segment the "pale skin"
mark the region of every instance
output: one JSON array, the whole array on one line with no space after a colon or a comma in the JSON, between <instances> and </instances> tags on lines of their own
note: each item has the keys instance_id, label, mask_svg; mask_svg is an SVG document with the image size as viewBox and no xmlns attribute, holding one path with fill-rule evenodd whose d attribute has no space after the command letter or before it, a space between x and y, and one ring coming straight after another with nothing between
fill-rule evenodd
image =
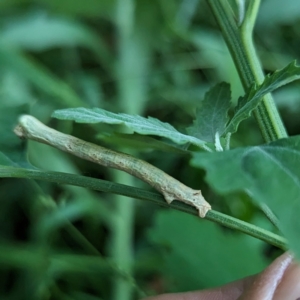
<instances>
[{"instance_id":1,"label":"pale skin","mask_svg":"<svg viewBox=\"0 0 300 300\"><path fill-rule=\"evenodd\" d=\"M169 205L174 200L178 200L195 207L198 211L200 217L204 218L206 214L211 208L210 204L204 199L200 190L195 190L188 187L159 169L144 161L129 155L111 150L82 140L72 136L57 131L48 127L30 115L24 115L19 118L19 122L13 131L21 138L26 138L50 145L63 151L67 152L84 159L101 165L107 167L118 169L126 172L148 183L162 194Z\"/></svg>"},{"instance_id":2,"label":"pale skin","mask_svg":"<svg viewBox=\"0 0 300 300\"><path fill-rule=\"evenodd\" d=\"M300 300L300 265L294 261L290 253L285 253L274 261L269 267L259 274L245 278L218 288L184 293L170 294L166 294L147 298L142 300Z\"/></svg>"}]
</instances>

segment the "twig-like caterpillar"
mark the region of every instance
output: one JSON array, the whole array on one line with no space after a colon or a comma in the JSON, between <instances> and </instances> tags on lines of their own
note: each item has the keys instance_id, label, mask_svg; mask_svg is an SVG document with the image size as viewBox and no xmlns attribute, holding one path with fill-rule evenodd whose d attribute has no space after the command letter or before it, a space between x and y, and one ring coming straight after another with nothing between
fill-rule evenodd
<instances>
[{"instance_id":1,"label":"twig-like caterpillar","mask_svg":"<svg viewBox=\"0 0 300 300\"><path fill-rule=\"evenodd\" d=\"M57 131L46 126L35 118L29 115L22 115L19 120L19 124L15 127L14 132L20 137L30 139L50 145L61 150L103 166L118 169L126 172L148 183L162 194L169 205L174 200L178 200L184 202L197 208L200 217L204 218L206 214L211 208L210 204L203 197L200 190L195 190L188 187L159 169L148 163L127 154L121 153L90 143L77 138Z\"/></svg>"}]
</instances>

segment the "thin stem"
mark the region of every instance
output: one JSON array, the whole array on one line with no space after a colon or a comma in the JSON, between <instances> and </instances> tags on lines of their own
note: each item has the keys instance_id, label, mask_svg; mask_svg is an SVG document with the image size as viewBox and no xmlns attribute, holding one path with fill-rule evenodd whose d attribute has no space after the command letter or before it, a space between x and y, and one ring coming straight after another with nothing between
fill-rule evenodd
<instances>
[{"instance_id":1,"label":"thin stem","mask_svg":"<svg viewBox=\"0 0 300 300\"><path fill-rule=\"evenodd\" d=\"M284 126L271 94L267 94L263 99L261 103L254 112L256 119L264 137L267 142L273 141L277 139L287 137L287 134ZM256 53L253 41L253 31L260 4L260 0L251 0L247 9L246 15L241 27L241 36L243 45L246 52L247 57L250 63L251 71L255 78L255 82L259 84L263 82L264 78L264 73L261 66L257 53Z\"/></svg>"},{"instance_id":2,"label":"thin stem","mask_svg":"<svg viewBox=\"0 0 300 300\"><path fill-rule=\"evenodd\" d=\"M278 219L269 207L264 203L263 202L260 206L262 210L271 223L278 229L280 228L279 224L279 220Z\"/></svg>"},{"instance_id":3,"label":"thin stem","mask_svg":"<svg viewBox=\"0 0 300 300\"><path fill-rule=\"evenodd\" d=\"M111 182L77 175L58 172L48 172L11 167L2 167L0 170L0 177L25 178L37 180L41 180L61 184L67 184L89 188L95 190L124 196L153 202L165 207L171 207L177 210L183 211L190 214L197 215L197 210L190 206L180 202L174 202L170 205L168 205L161 194L156 193L145 190ZM287 250L287 243L285 239L280 236L256 226L229 216L212 210L210 210L206 215L205 219L218 223L222 225L239 231L252 236L284 250ZM202 219L198 218L200 222Z\"/></svg>"},{"instance_id":4,"label":"thin stem","mask_svg":"<svg viewBox=\"0 0 300 300\"><path fill-rule=\"evenodd\" d=\"M230 144L231 134L232 133L228 132L225 137L225 150L230 150Z\"/></svg>"},{"instance_id":5,"label":"thin stem","mask_svg":"<svg viewBox=\"0 0 300 300\"><path fill-rule=\"evenodd\" d=\"M141 29L137 23L135 7L137 2L133 0L115 0L116 13L115 17L117 33L117 49L118 51L115 70L118 78L117 85L119 105L125 113L133 115L142 115L144 110L146 101L146 86L141 78L145 78L147 73L147 63L139 58L143 57L147 57L142 46L142 38L139 36L137 42L137 32ZM124 201L123 197L119 195L115 197L116 217L113 230L111 253L113 254L119 266L130 272L132 269L134 257L133 249L134 241L134 225L135 203L134 198L128 201ZM127 281L117 277L114 282L112 299L117 300L127 300L132 299L132 288ZM114 180L133 186L136 179L126 173L114 171L112 173ZM128 150L131 155L135 154L133 150ZM135 78L130 80L127 78Z\"/></svg>"},{"instance_id":6,"label":"thin stem","mask_svg":"<svg viewBox=\"0 0 300 300\"><path fill-rule=\"evenodd\" d=\"M260 1L258 0L249 1L249 6L247 9L246 14L241 27L239 27L233 15L232 11L228 2L223 0L207 0L207 1L220 27L238 72L245 91L254 83L260 84L265 77L253 44L252 33ZM288 136L274 102L273 97L269 94L264 96L260 105L255 109L254 114L258 123L259 127L266 142L272 141Z\"/></svg>"}]
</instances>

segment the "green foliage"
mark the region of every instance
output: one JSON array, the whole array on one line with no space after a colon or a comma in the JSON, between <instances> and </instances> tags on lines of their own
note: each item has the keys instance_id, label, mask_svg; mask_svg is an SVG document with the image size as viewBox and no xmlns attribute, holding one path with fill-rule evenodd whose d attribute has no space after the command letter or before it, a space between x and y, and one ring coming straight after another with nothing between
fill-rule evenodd
<instances>
[{"instance_id":1,"label":"green foliage","mask_svg":"<svg viewBox=\"0 0 300 300\"><path fill-rule=\"evenodd\" d=\"M267 204L276 215L278 217L280 229L289 240L289 244L296 255L300 258L300 245L298 235L300 229L300 225L297 221L300 204L298 197L300 190L300 171L295 165L299 159L300 153L300 137L292 137L294 138L282 139L275 142L261 146L242 148L208 155L199 153L195 154L191 164L206 169L207 173L207 180L212 187L221 194L244 190L257 202Z\"/></svg>"},{"instance_id":2,"label":"green foliage","mask_svg":"<svg viewBox=\"0 0 300 300\"><path fill-rule=\"evenodd\" d=\"M17 19L14 23L10 23L3 31L2 38L7 43L15 45L23 49L35 51L41 51L58 47L66 47L83 46L95 51L95 55L102 48L99 45L99 40L96 34L81 24L64 18L53 17L47 17L36 13L32 13L22 18ZM31 31L31 35L25 34Z\"/></svg>"},{"instance_id":3,"label":"green foliage","mask_svg":"<svg viewBox=\"0 0 300 300\"><path fill-rule=\"evenodd\" d=\"M32 83L32 85L45 93L45 96L49 96L53 97L54 101L60 104L71 106L75 106L82 105L82 102L76 94L62 79L58 78L52 74L46 69L30 59L25 55L21 53L15 48L10 46L9 44L3 43L0 48L0 62L2 66L6 69L7 68L12 71L16 74L22 74L22 80L27 80Z\"/></svg>"},{"instance_id":4,"label":"green foliage","mask_svg":"<svg viewBox=\"0 0 300 300\"><path fill-rule=\"evenodd\" d=\"M230 91L230 85L226 83L220 83L214 87L209 90L205 95L204 99L197 108L196 113L196 119L194 122L193 126L189 128L189 134L205 141L214 143L217 132L221 137L225 131L225 127L228 121L228 111L230 107L231 94Z\"/></svg>"},{"instance_id":5,"label":"green foliage","mask_svg":"<svg viewBox=\"0 0 300 300\"><path fill-rule=\"evenodd\" d=\"M296 36L299 18L294 0L287 0L283 8L272 0L263 0L256 27L255 39L264 71L270 73L261 84L254 84L244 93L230 53L214 24L215 17L204 3L196 0L174 1L110 1L0 0L0 135L0 227L0 299L111 299L118 300L141 299L144 295L211 287L261 271L280 251L269 244L284 248L284 242L254 203L268 205L279 219L280 229L292 250L299 254L299 223L296 213L299 209L297 199L299 194L298 137L280 140L272 144L250 147L262 143L261 136L250 117L264 94L272 91L290 135L299 135L299 83L294 82L280 90L276 89L299 78L299 68L293 63L276 72L300 54ZM45 145L18 139L13 131L20 114L31 114L49 126L91 142L128 152L149 162L188 185L201 190L214 209L207 217L213 223L182 213L197 214L193 208L176 201L169 207L161 196L142 183L73 157ZM50 118L54 110L79 107L87 124L77 124ZM236 132L231 139L231 151L203 153L198 149L216 142L216 133L225 136L230 132ZM237 232L245 230L249 234L256 228L270 244ZM114 133L110 124L123 124L135 133ZM237 230L229 230L217 224L233 227ZM89 125L91 111L94 121ZM193 167L188 163L192 154ZM238 6L232 9L238 15ZM272 238L280 242L272 243Z\"/></svg>"},{"instance_id":6,"label":"green foliage","mask_svg":"<svg viewBox=\"0 0 300 300\"><path fill-rule=\"evenodd\" d=\"M19 96L18 93L11 93L4 90L4 97L8 97L4 100L0 101L0 112L1 110L0 119L0 134L2 138L0 140L0 146L1 164L16 165L21 164L26 162L26 147L24 142L17 138L12 129L16 123L18 116L27 112L28 110L28 105L26 104L26 100L20 99L23 95L26 96L26 91L22 91Z\"/></svg>"},{"instance_id":7,"label":"green foliage","mask_svg":"<svg viewBox=\"0 0 300 300\"><path fill-rule=\"evenodd\" d=\"M162 249L161 252L164 258L165 265L163 267L162 272L174 287L175 291L187 291L212 287L220 285L226 281L233 281L246 275L250 275L266 266L266 260L260 256L260 250L263 245L261 242L245 235L233 233L212 223L204 222L194 217L174 211L162 211L156 215L154 227L149 232L149 238L157 246ZM212 261L208 258L211 256L217 258ZM245 254L248 259L244 260Z\"/></svg>"},{"instance_id":8,"label":"green foliage","mask_svg":"<svg viewBox=\"0 0 300 300\"><path fill-rule=\"evenodd\" d=\"M156 150L163 151L168 153L189 154L190 152L182 147L175 145L162 141L156 139L148 136L143 136L136 134L124 134L116 132L112 134L99 134L97 137L101 140L113 145L117 146L124 143L127 147L134 148L138 148L140 152L143 150L147 151L152 150Z\"/></svg>"},{"instance_id":9,"label":"green foliage","mask_svg":"<svg viewBox=\"0 0 300 300\"><path fill-rule=\"evenodd\" d=\"M270 75L271 74L267 74L262 84L258 85L258 86L254 83L245 96L241 97L239 100L233 116L226 128L226 132L235 132L239 126L240 122L250 117L251 112L258 106L263 96L273 91L282 86L287 84L300 78L300 67L296 65L296 62L294 61L282 69L277 71Z\"/></svg>"},{"instance_id":10,"label":"green foliage","mask_svg":"<svg viewBox=\"0 0 300 300\"><path fill-rule=\"evenodd\" d=\"M154 135L168 138L176 143L181 144L190 143L201 147L207 142L215 142L217 132L221 136L225 133L234 133L242 121L249 118L254 109L258 106L264 95L274 91L280 87L296 80L300 78L300 70L295 61L284 68L266 76L264 82L258 86L254 83L245 95L240 98L234 112L233 116L229 122L228 111L230 107L230 86L225 83L219 84L212 88L205 94L205 98L201 102L196 111L196 119L193 125L187 130L191 136L180 133L171 125L150 117L147 119L140 116L132 116L124 114L117 114L98 108L91 109L81 108L66 109L55 111L51 116L65 120L72 120L81 123L95 123L118 124L123 124L135 132L146 135Z\"/></svg>"},{"instance_id":11,"label":"green foliage","mask_svg":"<svg viewBox=\"0 0 300 300\"><path fill-rule=\"evenodd\" d=\"M53 117L65 120L73 120L80 123L97 123L118 124L122 124L126 126L130 129L140 134L149 135L154 135L170 139L175 142L179 144L184 144L188 142L201 147L205 142L197 138L187 135L183 134L179 132L171 125L167 123L164 123L157 119L150 117L146 118L139 116L134 116L126 114L117 114L98 108L91 109L81 108L76 108L72 109L66 109L55 111L52 115Z\"/></svg>"},{"instance_id":12,"label":"green foliage","mask_svg":"<svg viewBox=\"0 0 300 300\"><path fill-rule=\"evenodd\" d=\"M0 165L3 166L11 166L15 165L15 163L7 157L4 153L0 152Z\"/></svg>"}]
</instances>

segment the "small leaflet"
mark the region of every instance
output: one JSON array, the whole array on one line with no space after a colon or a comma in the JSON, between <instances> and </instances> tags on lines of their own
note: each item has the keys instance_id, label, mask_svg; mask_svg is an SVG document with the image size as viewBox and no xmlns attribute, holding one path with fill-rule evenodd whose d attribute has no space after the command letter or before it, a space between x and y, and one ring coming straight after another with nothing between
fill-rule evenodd
<instances>
[{"instance_id":1,"label":"small leaflet","mask_svg":"<svg viewBox=\"0 0 300 300\"><path fill-rule=\"evenodd\" d=\"M188 133L193 136L200 139L205 141L214 143L216 135L222 136L225 131L226 124L229 120L228 115L228 111L230 107L231 94L230 87L228 83L223 82L218 84L213 87L206 93L204 98L201 102L196 111L196 118L194 121L192 126L188 129Z\"/></svg>"},{"instance_id":2,"label":"small leaflet","mask_svg":"<svg viewBox=\"0 0 300 300\"><path fill-rule=\"evenodd\" d=\"M261 85L253 84L249 89L247 93L242 97L240 97L237 105L235 109L234 115L228 124L226 128L225 133L231 132L232 133L236 132L238 127L241 122L249 117L254 109L260 104L260 102L265 95L271 92L284 85L296 80L300 79L300 67L296 65L296 61L294 61L282 69L276 71L272 74L268 74Z\"/></svg>"}]
</instances>

